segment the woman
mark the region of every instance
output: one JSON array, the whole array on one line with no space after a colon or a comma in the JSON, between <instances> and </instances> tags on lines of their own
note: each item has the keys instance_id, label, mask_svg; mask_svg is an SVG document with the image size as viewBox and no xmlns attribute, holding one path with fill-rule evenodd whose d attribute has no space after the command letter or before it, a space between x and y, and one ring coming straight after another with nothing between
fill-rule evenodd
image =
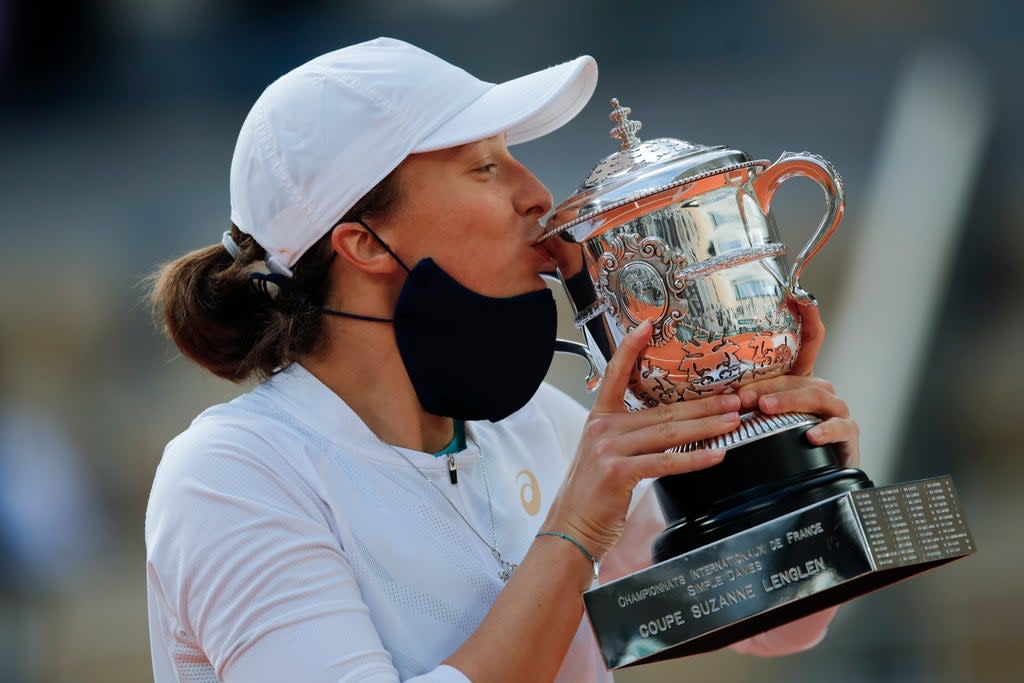
<instances>
[{"instance_id":1,"label":"woman","mask_svg":"<svg viewBox=\"0 0 1024 683\"><path fill-rule=\"evenodd\" d=\"M575 247L559 242L536 245L552 196L508 151L508 145L538 137L567 122L584 106L596 83L596 64L587 56L494 87L405 42L381 38L324 55L281 77L260 96L242 127L231 168L232 228L219 243L165 265L154 277L153 297L170 335L186 357L229 380L266 379L247 395L206 411L168 445L155 478L146 524L151 639L156 682L183 681L586 681L609 680L583 616L581 595L594 581L600 561L602 582L641 568L662 522L642 480L712 466L722 452L667 453L666 448L732 430L742 408L812 411L830 418L808 434L817 443L839 443L848 458L856 457L856 427L826 382L799 375L765 381L741 392L630 414L621 403L630 367L650 337L650 324L640 325L623 340L590 413L542 381L551 359L555 305L538 274L557 263L571 273ZM737 646L744 651L776 655L808 647L820 639L832 613L828 611ZM808 310L806 349L799 372L808 373L821 336L817 316Z\"/></svg>"}]
</instances>

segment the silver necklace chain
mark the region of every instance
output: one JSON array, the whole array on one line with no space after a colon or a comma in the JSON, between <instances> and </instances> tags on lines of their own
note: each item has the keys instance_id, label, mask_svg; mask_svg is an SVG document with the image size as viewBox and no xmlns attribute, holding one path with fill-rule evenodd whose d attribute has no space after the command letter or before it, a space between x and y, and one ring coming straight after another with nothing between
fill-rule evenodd
<instances>
[{"instance_id":1,"label":"silver necklace chain","mask_svg":"<svg viewBox=\"0 0 1024 683\"><path fill-rule=\"evenodd\" d=\"M487 498L492 542L487 541L468 520L455 504L433 480L428 476L409 458L396 447L380 439L381 443L387 446L396 453L404 460L434 488L438 493L452 508L472 532L490 551L499 564L498 575L504 583L508 581L518 564L509 562L503 558L497 547L497 541L496 528L493 507L482 448L478 442L474 442L479 452L480 468Z\"/></svg>"}]
</instances>

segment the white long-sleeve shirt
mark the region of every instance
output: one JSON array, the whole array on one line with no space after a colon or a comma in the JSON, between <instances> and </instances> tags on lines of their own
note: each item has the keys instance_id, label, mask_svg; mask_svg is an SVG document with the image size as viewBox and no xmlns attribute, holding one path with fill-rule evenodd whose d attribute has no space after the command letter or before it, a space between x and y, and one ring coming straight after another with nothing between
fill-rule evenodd
<instances>
[{"instance_id":1,"label":"white long-sleeve shirt","mask_svg":"<svg viewBox=\"0 0 1024 683\"><path fill-rule=\"evenodd\" d=\"M491 549L468 528L467 522L509 562L521 561L545 517L579 441L587 412L566 395L545 384L526 407L498 423L469 422L467 449L455 455L459 483L451 484L446 459L405 449L401 451L439 487L439 492L390 447L379 440L341 399L297 363L236 400L205 411L167 447L156 474L146 518L149 624L156 683L400 681L466 683L468 679L453 667L439 665L477 629L503 586ZM652 495L638 495L623 540L606 556L602 571L619 576L648 564L650 532L663 526ZM557 680L577 682L610 681L585 616Z\"/></svg>"}]
</instances>

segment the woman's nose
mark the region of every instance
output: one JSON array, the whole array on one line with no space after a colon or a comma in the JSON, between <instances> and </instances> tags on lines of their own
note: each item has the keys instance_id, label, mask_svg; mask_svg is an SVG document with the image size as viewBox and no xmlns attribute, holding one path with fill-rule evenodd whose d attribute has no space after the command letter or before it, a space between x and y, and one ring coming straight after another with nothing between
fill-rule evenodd
<instances>
[{"instance_id":1,"label":"woman's nose","mask_svg":"<svg viewBox=\"0 0 1024 683\"><path fill-rule=\"evenodd\" d=\"M521 185L516 197L516 210L522 215L539 218L545 214L551 209L553 202L553 197L545 185L524 166L520 164L521 176Z\"/></svg>"}]
</instances>

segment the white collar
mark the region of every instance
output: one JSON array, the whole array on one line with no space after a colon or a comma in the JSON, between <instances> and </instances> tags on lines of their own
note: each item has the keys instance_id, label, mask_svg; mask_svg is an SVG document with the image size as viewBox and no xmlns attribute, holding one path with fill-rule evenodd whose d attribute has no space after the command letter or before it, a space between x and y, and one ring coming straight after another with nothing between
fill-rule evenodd
<instances>
[{"instance_id":1,"label":"white collar","mask_svg":"<svg viewBox=\"0 0 1024 683\"><path fill-rule=\"evenodd\" d=\"M363 421L342 398L299 363L295 362L263 383L256 391L266 394L283 411L291 417L327 440L349 452L401 467L408 465L391 450L392 446L382 441ZM423 470L447 468L446 460L420 451L394 446L401 450ZM473 444L475 431L473 423L466 423L467 432L472 438L467 441L467 448L454 456L458 462L476 457L477 449Z\"/></svg>"}]
</instances>

